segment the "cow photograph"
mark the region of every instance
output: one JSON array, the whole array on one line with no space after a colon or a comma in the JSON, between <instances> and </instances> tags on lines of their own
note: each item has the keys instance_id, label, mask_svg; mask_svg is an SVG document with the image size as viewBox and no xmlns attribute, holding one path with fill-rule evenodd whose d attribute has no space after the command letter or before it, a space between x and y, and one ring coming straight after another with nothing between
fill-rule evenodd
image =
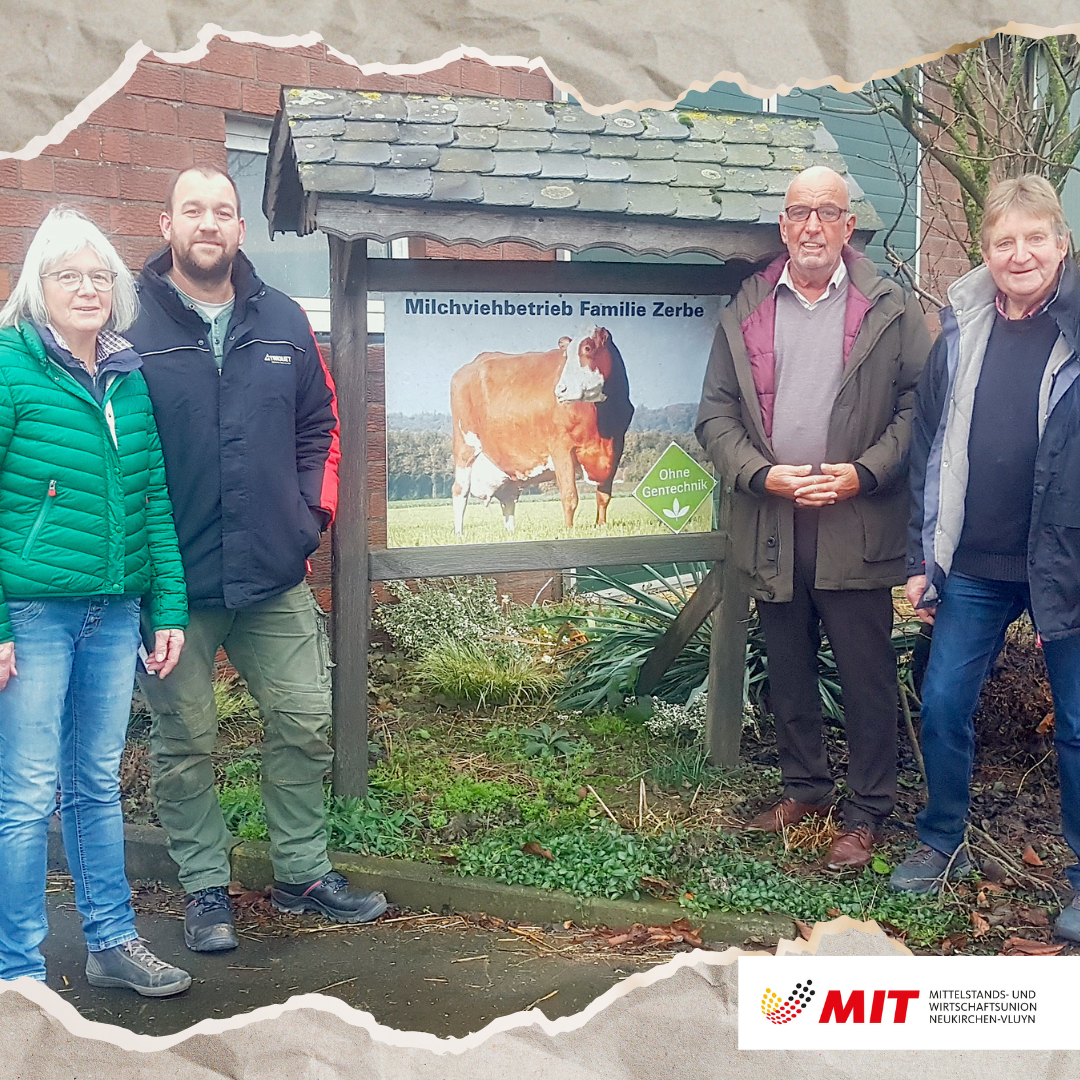
<instances>
[{"instance_id":1,"label":"cow photograph","mask_svg":"<svg viewBox=\"0 0 1080 1080\"><path fill-rule=\"evenodd\" d=\"M635 487L673 440L709 469L692 433L697 400L719 314L719 298L674 296L590 297L577 295L386 293L385 314L388 544L392 547L658 533L665 529L632 495ZM700 507L686 528L699 531L712 527L712 501Z\"/></svg>"}]
</instances>

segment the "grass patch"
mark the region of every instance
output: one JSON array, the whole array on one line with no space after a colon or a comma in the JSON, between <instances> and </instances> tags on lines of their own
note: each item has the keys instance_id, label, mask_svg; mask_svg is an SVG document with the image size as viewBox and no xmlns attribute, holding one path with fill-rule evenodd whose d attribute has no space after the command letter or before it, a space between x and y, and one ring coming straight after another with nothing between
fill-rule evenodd
<instances>
[{"instance_id":1,"label":"grass patch","mask_svg":"<svg viewBox=\"0 0 1080 1080\"><path fill-rule=\"evenodd\" d=\"M526 702L542 702L551 696L561 681L561 675L552 663L546 663L528 653L446 638L425 652L416 665L415 676L419 685L428 691L484 708L493 705L517 705Z\"/></svg>"}]
</instances>

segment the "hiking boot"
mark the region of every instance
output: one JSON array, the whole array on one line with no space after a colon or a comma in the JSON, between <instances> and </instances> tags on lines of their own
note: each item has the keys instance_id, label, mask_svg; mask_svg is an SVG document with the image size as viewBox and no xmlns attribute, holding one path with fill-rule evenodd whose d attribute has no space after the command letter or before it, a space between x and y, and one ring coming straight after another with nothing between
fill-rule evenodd
<instances>
[{"instance_id":1,"label":"hiking boot","mask_svg":"<svg viewBox=\"0 0 1080 1080\"><path fill-rule=\"evenodd\" d=\"M308 884L291 884L275 882L271 889L271 900L274 907L281 911L297 913L307 911L318 912L337 922L356 923L372 921L384 913L388 906L385 896L380 892L365 892L352 888L347 878L337 871L332 870L319 879Z\"/></svg>"},{"instance_id":2,"label":"hiking boot","mask_svg":"<svg viewBox=\"0 0 1080 1080\"><path fill-rule=\"evenodd\" d=\"M825 816L831 808L831 803L827 802L819 805L802 803L792 798L784 798L779 803L760 813L743 826L748 830L771 832L782 832L785 827L792 825L811 815Z\"/></svg>"},{"instance_id":3,"label":"hiking boot","mask_svg":"<svg viewBox=\"0 0 1080 1080\"><path fill-rule=\"evenodd\" d=\"M971 872L973 868L963 845L956 850L955 857L938 851L926 845L919 845L913 854L895 868L890 878L890 885L894 890L920 894L932 894L939 891L948 868L948 879L953 880Z\"/></svg>"},{"instance_id":4,"label":"hiking boot","mask_svg":"<svg viewBox=\"0 0 1080 1080\"><path fill-rule=\"evenodd\" d=\"M180 993L191 985L191 976L185 971L168 963L150 952L141 939L135 939L117 946L88 954L85 971L88 982L94 987L115 987L132 989L144 997L165 997Z\"/></svg>"},{"instance_id":5,"label":"hiking boot","mask_svg":"<svg viewBox=\"0 0 1080 1080\"><path fill-rule=\"evenodd\" d=\"M1074 892L1070 904L1062 909L1054 925L1054 936L1063 938L1076 942L1080 942L1080 892Z\"/></svg>"},{"instance_id":6,"label":"hiking boot","mask_svg":"<svg viewBox=\"0 0 1080 1080\"><path fill-rule=\"evenodd\" d=\"M198 890L187 897L184 919L184 941L189 950L200 952L212 952L229 950L237 947L238 939L234 926L232 905L226 888L218 886Z\"/></svg>"},{"instance_id":7,"label":"hiking boot","mask_svg":"<svg viewBox=\"0 0 1080 1080\"><path fill-rule=\"evenodd\" d=\"M871 864L876 836L874 831L867 823L860 823L850 826L845 826L833 839L826 861L827 867L832 870L849 869L860 869Z\"/></svg>"}]
</instances>

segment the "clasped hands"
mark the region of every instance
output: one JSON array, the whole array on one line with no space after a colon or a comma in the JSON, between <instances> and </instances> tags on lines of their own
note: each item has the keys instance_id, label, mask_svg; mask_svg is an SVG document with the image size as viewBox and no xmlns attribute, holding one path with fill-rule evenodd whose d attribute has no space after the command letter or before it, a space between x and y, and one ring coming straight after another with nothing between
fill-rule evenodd
<instances>
[{"instance_id":1,"label":"clasped hands","mask_svg":"<svg viewBox=\"0 0 1080 1080\"><path fill-rule=\"evenodd\" d=\"M831 464L822 463L820 474L814 474L811 465L776 465L771 467L765 479L765 490L771 494L793 500L796 505L806 507L822 507L831 505L859 494L861 486L855 465L848 463Z\"/></svg>"}]
</instances>

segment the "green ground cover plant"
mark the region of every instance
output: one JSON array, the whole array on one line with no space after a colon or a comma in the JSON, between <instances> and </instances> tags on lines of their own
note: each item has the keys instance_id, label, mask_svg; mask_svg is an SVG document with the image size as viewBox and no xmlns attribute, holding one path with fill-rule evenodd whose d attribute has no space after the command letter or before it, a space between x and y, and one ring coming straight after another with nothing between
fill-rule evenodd
<instances>
[{"instance_id":1,"label":"green ground cover plant","mask_svg":"<svg viewBox=\"0 0 1080 1080\"><path fill-rule=\"evenodd\" d=\"M810 923L839 913L891 923L916 948L937 948L943 940L985 950L971 935L973 910L1007 928L1010 912L1054 911L1051 879L1069 859L1058 836L1031 832L1031 821L1053 818L1052 766L1043 763L1048 751L1034 734L1013 775L1000 755L982 764L973 789L982 836L980 858L997 851L997 894L976 880L930 900L891 893L887 874L912 848L911 815L921 804L921 778L909 753L901 755L901 821L887 831L872 869L836 875L821 867L829 833L779 836L744 832L738 823L773 800L780 789L775 743L762 697L749 698L741 766L725 770L710 766L701 733L707 697L691 674L680 675L686 699L642 703L597 675L591 708L569 708L546 692L471 701L425 682L421 672L432 641L478 640L487 651L529 656L550 672L574 672L583 638L605 637L606 618L657 631L675 615L691 589L683 584L659 593L635 586L645 600L615 586L600 606L579 596L538 610L512 606L496 593L494 584L470 579L408 590L397 585L402 611L379 614L392 642L371 653L370 794L363 800L337 799L326 789L330 848L436 862L459 873L601 897L658 896L680 904L694 917L711 910L778 911ZM216 687L223 719L216 762L226 823L241 839L266 839L265 815L259 788L259 721L254 704L234 680ZM1023 843L1035 842L1046 866L1032 872L994 823L1015 804L1024 805ZM842 704L837 698L838 719L825 725L833 771L843 775ZM897 620L897 649L902 675L914 690L908 663L909 625ZM1039 657L1022 635L1013 635L1017 672ZM767 675L749 649L747 686L759 685ZM144 726L135 725L131 761L145 753Z\"/></svg>"}]
</instances>

